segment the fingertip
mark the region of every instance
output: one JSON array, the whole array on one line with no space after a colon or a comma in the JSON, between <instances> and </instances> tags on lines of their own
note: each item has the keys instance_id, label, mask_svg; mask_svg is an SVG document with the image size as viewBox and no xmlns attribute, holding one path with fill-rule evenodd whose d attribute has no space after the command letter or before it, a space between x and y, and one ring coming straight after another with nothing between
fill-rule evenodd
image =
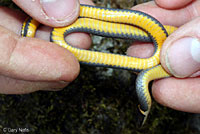
<instances>
[{"instance_id":1,"label":"fingertip","mask_svg":"<svg viewBox=\"0 0 200 134\"><path fill-rule=\"evenodd\" d=\"M81 5L82 4L91 5L96 5L92 2L94 1L88 0L80 0Z\"/></svg>"},{"instance_id":2,"label":"fingertip","mask_svg":"<svg viewBox=\"0 0 200 134\"><path fill-rule=\"evenodd\" d=\"M181 8L187 5L193 1L194 0L155 0L156 4L161 7L167 9L176 9Z\"/></svg>"},{"instance_id":3,"label":"fingertip","mask_svg":"<svg viewBox=\"0 0 200 134\"><path fill-rule=\"evenodd\" d=\"M80 5L78 0L40 0L40 2L42 9L43 16L48 20L53 22L57 25L55 26L63 26L68 25L75 21L78 17L79 13Z\"/></svg>"},{"instance_id":4,"label":"fingertip","mask_svg":"<svg viewBox=\"0 0 200 134\"><path fill-rule=\"evenodd\" d=\"M165 64L170 73L177 77L181 77L182 78L187 77L198 71L200 69L199 65L200 67L200 42L198 39L190 37L186 37L179 39L171 44L167 50L165 57Z\"/></svg>"},{"instance_id":5,"label":"fingertip","mask_svg":"<svg viewBox=\"0 0 200 134\"><path fill-rule=\"evenodd\" d=\"M51 79L51 80L67 82L71 82L76 79L80 71L80 67L79 63L77 59L71 52L64 48L59 46L56 44L49 42L47 43L48 47L41 48L43 52L42 52L46 57L42 59L45 64L46 61L47 70L45 70L44 74L48 73L46 71L50 72L46 75L46 79ZM53 78L48 78L50 77L52 77Z\"/></svg>"},{"instance_id":6,"label":"fingertip","mask_svg":"<svg viewBox=\"0 0 200 134\"><path fill-rule=\"evenodd\" d=\"M168 105L168 102L167 97L170 96L172 97L170 98L173 98L173 92L170 92L171 88L170 89L166 91L167 90L165 89L169 87L168 83L169 85L169 80L166 80L170 78L168 78L164 79L163 81L163 79L159 80L155 80L153 83L152 88L152 94L155 100L159 103L165 106L167 106L171 104L169 103ZM168 95L171 94L172 94L172 95ZM163 82L164 81L166 82Z\"/></svg>"},{"instance_id":7,"label":"fingertip","mask_svg":"<svg viewBox=\"0 0 200 134\"><path fill-rule=\"evenodd\" d=\"M65 81L70 82L74 80L78 76L80 69L79 63L75 56L67 50L53 43L45 41L35 38L24 38L20 37L13 33L7 30L2 28L1 33L0 47L2 48L1 53L2 54L0 72L5 75L14 78L33 81Z\"/></svg>"},{"instance_id":8,"label":"fingertip","mask_svg":"<svg viewBox=\"0 0 200 134\"><path fill-rule=\"evenodd\" d=\"M135 42L134 44L130 46L127 50L127 55L135 57L146 58L150 57L152 56L154 52L154 48L153 44L149 43L147 43Z\"/></svg>"},{"instance_id":9,"label":"fingertip","mask_svg":"<svg viewBox=\"0 0 200 134\"><path fill-rule=\"evenodd\" d=\"M25 0L27 1L21 0L13 0L20 8L24 10L27 14L35 19L41 23L52 27L59 27L68 25L75 21L78 17L79 13L80 5L78 0L33 0Z\"/></svg>"},{"instance_id":10,"label":"fingertip","mask_svg":"<svg viewBox=\"0 0 200 134\"><path fill-rule=\"evenodd\" d=\"M152 94L156 101L165 106L178 110L186 112L200 113L200 105L198 105L200 102L200 97L199 99L200 91L200 83L199 85L200 78L194 78L182 79L174 78L170 77L172 78L167 78L155 81L154 82L152 88Z\"/></svg>"},{"instance_id":11,"label":"fingertip","mask_svg":"<svg viewBox=\"0 0 200 134\"><path fill-rule=\"evenodd\" d=\"M176 77L183 78L192 76L194 74L200 70L200 59L199 61L200 55L200 49L199 32L196 28L197 25L198 27L199 21L200 19L197 18L179 28L167 38L163 45L161 52L161 63L165 70L171 74Z\"/></svg>"},{"instance_id":12,"label":"fingertip","mask_svg":"<svg viewBox=\"0 0 200 134\"><path fill-rule=\"evenodd\" d=\"M151 1L146 3L137 5L132 8L134 10L138 10L146 13L152 16L161 22L162 24L174 26L178 27L190 21L190 20L199 16L199 10L198 10L200 2L197 0L159 0L157 1L160 3L156 4L155 1ZM176 3L177 1L177 5ZM166 6L167 5L169 6ZM170 9L171 8L173 9Z\"/></svg>"},{"instance_id":13,"label":"fingertip","mask_svg":"<svg viewBox=\"0 0 200 134\"><path fill-rule=\"evenodd\" d=\"M79 48L85 49L89 49L92 43L92 41L90 35L86 33L73 33L68 35L67 34L66 38L65 38L68 43L73 46Z\"/></svg>"},{"instance_id":14,"label":"fingertip","mask_svg":"<svg viewBox=\"0 0 200 134\"><path fill-rule=\"evenodd\" d=\"M59 65L57 66L62 66L60 72L61 70L61 74L59 78L58 79L58 80L67 82L71 82L76 79L79 74L80 70L80 65L78 61L74 55L70 52L67 50L63 53L64 55L59 56L62 57L62 56L66 58L62 60L60 64L64 64L63 65ZM69 52L66 52L67 51Z\"/></svg>"}]
</instances>

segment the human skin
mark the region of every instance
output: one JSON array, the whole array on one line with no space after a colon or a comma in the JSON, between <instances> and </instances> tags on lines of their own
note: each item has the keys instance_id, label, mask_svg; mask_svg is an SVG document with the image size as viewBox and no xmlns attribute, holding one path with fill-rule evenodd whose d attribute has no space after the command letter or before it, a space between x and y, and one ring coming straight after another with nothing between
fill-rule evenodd
<instances>
[{"instance_id":1,"label":"human skin","mask_svg":"<svg viewBox=\"0 0 200 134\"><path fill-rule=\"evenodd\" d=\"M48 40L49 36L50 27L44 26L40 27L36 34L36 38L21 38L19 35L22 23L27 16L23 14L1 6L0 11L0 18L2 18L0 24L0 47L2 47L0 54L2 54L0 62L0 83L1 87L0 92L6 94L16 94L27 93L39 90L57 90L61 89L76 78L79 72L79 64L75 57L68 51L52 43L43 40ZM178 66L179 73L174 76L187 77L183 79L175 78L173 77L155 81L152 88L153 95L156 100L163 105L179 110L183 111L199 113L200 111L200 106L198 105L200 101L200 80L198 71L199 69L199 63L192 60L187 61L187 64L195 64L191 69L190 67L184 68L184 62L179 59L172 59L177 56L173 56L173 51L170 56L172 57L171 64L176 69L177 61L179 66ZM144 11L158 19L161 23L181 27L165 41L161 53L161 63L164 68L171 73L166 65L165 59L168 48L177 40L184 37L194 37L199 39L199 34L197 29L199 22L199 1L185 0L176 0L172 1L168 0L155 0L156 3L152 2L145 3L132 8L136 10ZM66 17L66 15L60 15L58 20L55 21L55 15L53 12L53 19L46 18L35 5L34 5L29 8L23 7L22 0L12 0L16 3L30 15L44 24L53 27L67 25L73 22L77 18L75 10L74 15L70 15ZM152 55L154 46L141 43L136 43L129 48L127 52L130 56L147 57ZM91 39L87 34L81 33L75 33L70 35L66 38L71 44L77 47L86 49L90 47ZM90 0L84 0L80 3L93 4ZM60 18L63 17L68 19L66 21ZM183 71L180 71L179 67L183 67ZM26 3L32 0L27 0L25 5L30 5ZM47 4L45 8L50 8ZM35 4L39 4L36 0ZM180 73L184 72L183 75Z\"/></svg>"},{"instance_id":2,"label":"human skin","mask_svg":"<svg viewBox=\"0 0 200 134\"><path fill-rule=\"evenodd\" d=\"M200 79L199 75L200 65L200 42L199 44L200 37L200 33L198 28L200 25L200 0L155 0L155 2L150 2L133 7L132 9L142 11L147 13L153 16L157 19L163 24L168 25L179 27L178 30L168 37L164 43L161 52L161 63L164 69L176 77L164 78L166 79L156 80L153 84L152 89L152 93L156 101L163 105L167 106L174 109L187 112L200 113ZM144 44L139 42L132 45L127 51L128 55L133 56L142 57L140 58L152 56L154 49L152 44ZM196 46L193 50L191 46ZM195 51L192 53L194 49Z\"/></svg>"},{"instance_id":3,"label":"human skin","mask_svg":"<svg viewBox=\"0 0 200 134\"><path fill-rule=\"evenodd\" d=\"M0 7L0 19L1 17L0 26L0 57L1 55L0 64L0 93L7 94L20 94L33 92L39 90L59 90L63 88L76 78L79 73L79 63L75 57L70 52L63 48L53 43L49 42L49 35L51 28L46 26L41 26L36 35L37 38L24 38L20 37L21 26L27 15L15 10L9 9L5 7ZM12 0L17 4L26 12L31 16L33 16L42 23L49 26L53 27L71 24L77 16L79 11L77 6L76 11L69 12L71 10L67 10L65 15L60 12L57 14L59 19L55 20L56 13L53 13L54 19L49 19L41 13L41 9L38 9L40 0L25 0ZM88 49L91 43L91 40L88 34L82 33L75 33L68 36L67 39L71 44L77 47ZM82 0L81 3L93 4L90 0ZM77 4L73 4L74 0L67 0L68 4L72 1L71 6ZM45 8L51 8L47 4ZM66 16L69 14L72 14L67 17ZM60 18L64 17L64 19ZM51 13L48 14L52 15Z\"/></svg>"}]
</instances>

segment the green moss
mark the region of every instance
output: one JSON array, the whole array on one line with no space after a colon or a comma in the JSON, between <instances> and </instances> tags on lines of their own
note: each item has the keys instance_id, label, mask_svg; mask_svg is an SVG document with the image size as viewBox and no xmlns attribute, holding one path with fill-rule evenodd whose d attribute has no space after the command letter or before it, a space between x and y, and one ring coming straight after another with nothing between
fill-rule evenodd
<instances>
[{"instance_id":1,"label":"green moss","mask_svg":"<svg viewBox=\"0 0 200 134\"><path fill-rule=\"evenodd\" d=\"M76 134L134 134L163 134L161 133L170 134L191 134L199 132L192 128L189 121L192 115L186 113L180 112L161 106L155 102L154 102L147 122L143 128L136 128L137 108L137 104L138 104L135 92L135 76L129 71L95 67L82 65L81 68L81 73L77 79L62 91L54 92L49 92L41 91L24 95L1 95L0 98L1 105L0 120L0 132L6 127L11 128L27 128L31 131L28 133L42 133L61 134L65 133ZM121 45L128 42L124 41L102 38L93 44L97 47L94 49L102 49L100 45L104 45L110 43L115 45L103 48L111 52L124 53L127 47ZM98 5L103 6L124 8L118 3L126 3L123 5L130 5L127 0L120 0L116 2L113 0L98 1ZM11 0L0 0L1 5L12 7L15 7Z\"/></svg>"}]
</instances>

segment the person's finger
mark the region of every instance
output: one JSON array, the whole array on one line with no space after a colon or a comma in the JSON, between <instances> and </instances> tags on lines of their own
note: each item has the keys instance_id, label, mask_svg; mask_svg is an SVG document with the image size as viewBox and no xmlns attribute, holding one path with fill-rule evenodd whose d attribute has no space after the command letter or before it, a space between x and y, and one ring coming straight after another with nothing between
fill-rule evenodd
<instances>
[{"instance_id":1,"label":"person's finger","mask_svg":"<svg viewBox=\"0 0 200 134\"><path fill-rule=\"evenodd\" d=\"M14 2L29 15L41 23L49 26L56 27L65 26L70 24L76 20L79 14L80 5L78 0L13 0L13 2Z\"/></svg>"},{"instance_id":2,"label":"person's finger","mask_svg":"<svg viewBox=\"0 0 200 134\"><path fill-rule=\"evenodd\" d=\"M196 0L190 3L186 6L185 7L172 10L166 9L163 8L158 6L155 2L150 2L138 5L132 8L134 10L138 10L146 13L149 14L159 20L162 24L175 26L178 27L182 25L199 16L200 16L200 1L198 0ZM180 1L182 0L178 0Z\"/></svg>"},{"instance_id":3,"label":"person's finger","mask_svg":"<svg viewBox=\"0 0 200 134\"><path fill-rule=\"evenodd\" d=\"M193 3L191 3L186 7L182 9L174 10L169 10L163 9L158 6L153 2L149 2L145 4L142 4L133 8L134 9L142 10L142 11L155 15L155 17L159 19L162 23L166 24L175 25L181 25L187 21L188 21L192 18L194 18L199 15L200 11L199 7L200 3L200 1L193 1ZM149 54L145 52L143 48L145 45L138 46L140 45L136 43L136 45L131 46L128 50L128 55L140 57L150 57L150 55L147 55ZM142 51L143 51L143 52L143 56L137 52L139 52L140 52ZM149 49L150 53L153 52L152 49ZM134 51L134 49L137 49L137 50L137 51ZM138 50L138 49L140 49L141 47L141 50L139 51ZM182 14L182 11L184 15L180 15ZM163 16L158 16L161 14ZM168 20L167 18L170 18L168 22ZM178 17L182 16L181 17L181 18ZM181 3L180 0L179 2ZM179 5L181 5L180 3ZM159 13L158 11L159 9ZM180 19L180 23L179 21ZM131 53L132 51L132 55ZM166 16L167 14L167 17Z\"/></svg>"},{"instance_id":4,"label":"person's finger","mask_svg":"<svg viewBox=\"0 0 200 134\"><path fill-rule=\"evenodd\" d=\"M79 0L80 2L80 4L91 5L95 5L92 0Z\"/></svg>"},{"instance_id":5,"label":"person's finger","mask_svg":"<svg viewBox=\"0 0 200 134\"><path fill-rule=\"evenodd\" d=\"M19 35L20 35L21 31L21 29L23 21L25 21L25 20L27 16L21 12L17 10L15 10L5 7L0 6L0 26L4 27L9 30Z\"/></svg>"},{"instance_id":6,"label":"person's finger","mask_svg":"<svg viewBox=\"0 0 200 134\"><path fill-rule=\"evenodd\" d=\"M192 75L195 75L196 72L200 71L200 34L199 30L200 24L200 17L199 17L184 25L177 30L171 35L167 38L163 45L161 52L161 63L164 68L170 73L174 76L179 77L188 77Z\"/></svg>"},{"instance_id":7,"label":"person's finger","mask_svg":"<svg viewBox=\"0 0 200 134\"><path fill-rule=\"evenodd\" d=\"M91 36L90 38L89 34L83 33L74 33L67 35L65 39L69 44L75 47L85 49L89 49L92 43Z\"/></svg>"},{"instance_id":8,"label":"person's finger","mask_svg":"<svg viewBox=\"0 0 200 134\"><path fill-rule=\"evenodd\" d=\"M0 86L1 84L0 93L3 94L22 94L29 93L40 90L52 91L56 91L60 90L65 87L69 84L69 82L59 81L50 81L52 82L44 81L31 81L16 79L8 77L1 75L0 76Z\"/></svg>"},{"instance_id":9,"label":"person's finger","mask_svg":"<svg viewBox=\"0 0 200 134\"><path fill-rule=\"evenodd\" d=\"M195 0L155 0L156 4L163 8L168 9L176 9L184 7L190 3L194 1Z\"/></svg>"},{"instance_id":10,"label":"person's finger","mask_svg":"<svg viewBox=\"0 0 200 134\"><path fill-rule=\"evenodd\" d=\"M133 42L135 43L128 48L126 54L127 52L127 55L140 58L147 58L152 56L154 52L154 47L152 43L147 43L137 42Z\"/></svg>"},{"instance_id":11,"label":"person's finger","mask_svg":"<svg viewBox=\"0 0 200 134\"><path fill-rule=\"evenodd\" d=\"M65 39L69 44L75 47L85 49L89 49L92 43L92 41L90 35L86 33L80 32L75 32L77 33L72 33L66 36ZM38 38L48 41L50 41L49 36L50 38L50 34L52 30L52 28L45 26L40 26L36 33L36 36L34 37Z\"/></svg>"},{"instance_id":12,"label":"person's finger","mask_svg":"<svg viewBox=\"0 0 200 134\"><path fill-rule=\"evenodd\" d=\"M178 2L178 5L175 6L179 7L188 4L186 7L175 10L172 10L164 9L155 4L155 2L150 2L143 4L138 5L132 8L132 9L137 10L139 10L147 13L153 16L159 20L164 24L175 25L173 26L178 26L182 25L187 22L191 20L189 19L199 16L200 12L199 5L200 5L200 1L193 1L193 3L187 4L190 3L187 1L191 1L189 0L184 0L183 3L179 0L180 1L174 1L171 3ZM127 54L131 56L137 56L135 57L145 58L150 57L154 50L153 50L151 45L144 45L147 43L140 43L136 42L129 48L128 49ZM160 4L164 5L171 0L164 1L166 0L158 0ZM146 49L148 49L148 53L146 53ZM181 15L176 15L179 14Z\"/></svg>"},{"instance_id":13,"label":"person's finger","mask_svg":"<svg viewBox=\"0 0 200 134\"><path fill-rule=\"evenodd\" d=\"M162 79L154 82L152 88L152 93L155 99L161 104L174 109L187 112L200 113L200 89L200 77L194 78L180 79L171 77L171 78Z\"/></svg>"},{"instance_id":14,"label":"person's finger","mask_svg":"<svg viewBox=\"0 0 200 134\"><path fill-rule=\"evenodd\" d=\"M0 83L1 87L3 87L0 92L2 93L11 94L16 94L27 93L39 90L51 90L49 91L62 89L64 87L77 76L73 76L73 71L75 75L77 73L76 69L76 65L74 71L73 68L70 72L72 71L72 75L71 79L69 74L69 82L66 82L61 81L54 77L51 78L53 79L45 79L46 76L44 74L44 78L39 78L35 77L33 81L28 81L30 79L32 80L32 78L28 76L29 77L19 76L17 75L23 72L19 72L16 75L15 72L11 72L7 71L4 75L8 74L8 76L5 76L1 75L0 78ZM2 18L2 21L0 21L0 25L9 29L9 30L14 32L18 34L19 35L21 31L22 22L25 20L26 16L22 13L21 12L10 9L4 7L0 7L0 18ZM49 40L49 35L51 28L46 26L41 26L40 29L42 30L38 30L36 36L39 38L46 39L44 40ZM79 37L78 40L83 38L84 42L79 41L80 45L77 47L81 47L83 48L88 45L87 44L89 36L81 33L80 34L76 33L77 37ZM38 39L38 44L43 44L43 40L41 43ZM60 53L62 53L60 51L56 50L54 51ZM22 78L26 80L20 80L21 77L25 77L24 78ZM10 73L11 75L14 78L10 78ZM12 32L11 33L7 32L12 36ZM72 58L68 58L72 60L74 59ZM49 82L44 82L47 80ZM32 41L31 39L28 41ZM29 44L30 43L26 44L29 45ZM67 79L63 80L66 81L66 80ZM29 75L31 74L26 74Z\"/></svg>"},{"instance_id":15,"label":"person's finger","mask_svg":"<svg viewBox=\"0 0 200 134\"><path fill-rule=\"evenodd\" d=\"M0 25L20 35L22 24L26 17L24 14L19 11L16 11L8 8L2 7L0 7L0 19L3 21L0 21ZM82 33L72 33L66 37L67 42L69 42L71 46L72 45L79 48L87 49L90 47L91 43L91 39L89 35L90 34ZM39 38L48 41L50 41L50 33L52 30L52 28L47 26L42 25L37 29L36 34L36 38Z\"/></svg>"},{"instance_id":16,"label":"person's finger","mask_svg":"<svg viewBox=\"0 0 200 134\"><path fill-rule=\"evenodd\" d=\"M70 82L76 78L79 72L79 64L76 58L70 52L63 48L58 46L53 43L48 42L35 38L24 38L20 37L8 30L0 26L0 56L2 57L0 60L0 74L18 79L28 80L32 80L36 81L38 80L53 81L66 81Z\"/></svg>"}]
</instances>

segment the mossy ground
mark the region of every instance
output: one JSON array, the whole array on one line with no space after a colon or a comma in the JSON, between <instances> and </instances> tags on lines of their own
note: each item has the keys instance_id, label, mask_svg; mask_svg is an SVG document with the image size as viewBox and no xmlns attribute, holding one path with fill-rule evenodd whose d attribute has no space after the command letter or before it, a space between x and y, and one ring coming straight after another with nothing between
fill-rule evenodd
<instances>
[{"instance_id":1,"label":"mossy ground","mask_svg":"<svg viewBox=\"0 0 200 134\"><path fill-rule=\"evenodd\" d=\"M154 102L152 108L150 115L144 127L140 128L136 128L137 108L137 100L134 87L135 75L128 71L115 69L103 68L81 65L81 72L77 79L62 91L54 92L49 92L41 91L24 95L0 95L1 112L0 113L0 133L2 133L3 128L27 128L31 131L28 133L47 134L88 134L86 133L95 134L195 134L200 133L193 125L191 125L193 114L190 114L173 110L162 106ZM96 50L101 49L100 43L102 45L109 44L118 44L106 47L106 50L117 52L120 52L126 48L120 47L123 43L127 43L127 41L109 39L96 37L92 37L97 40L94 44ZM135 0L94 0L100 6L120 8L127 8L135 4ZM0 0L1 5L12 7L16 7L11 0Z\"/></svg>"}]
</instances>

